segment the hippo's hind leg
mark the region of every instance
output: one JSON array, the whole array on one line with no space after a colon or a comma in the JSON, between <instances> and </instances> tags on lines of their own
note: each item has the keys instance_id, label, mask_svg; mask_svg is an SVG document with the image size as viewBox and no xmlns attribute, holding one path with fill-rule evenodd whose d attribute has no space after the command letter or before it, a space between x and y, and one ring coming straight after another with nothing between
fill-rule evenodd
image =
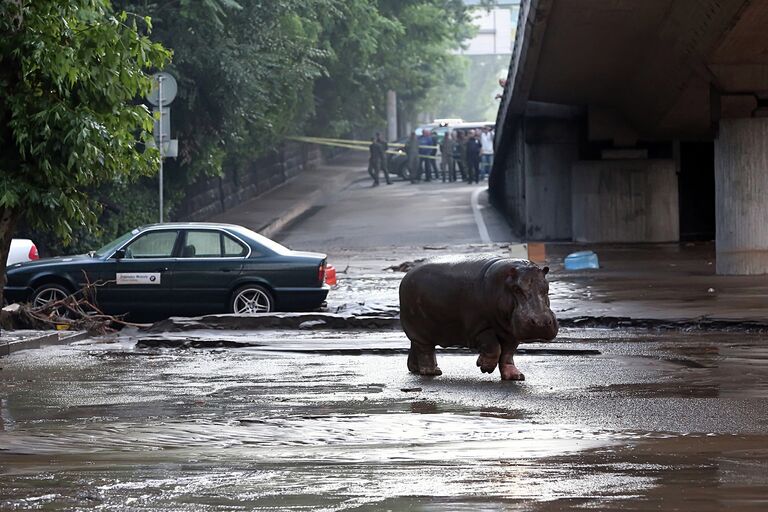
<instances>
[{"instance_id":1,"label":"hippo's hind leg","mask_svg":"<svg viewBox=\"0 0 768 512\"><path fill-rule=\"evenodd\" d=\"M493 373L495 370L501 355L501 346L495 333L489 329L479 334L476 339L476 346L480 353L477 360L476 365L480 368L483 373Z\"/></svg>"},{"instance_id":2,"label":"hippo's hind leg","mask_svg":"<svg viewBox=\"0 0 768 512\"><path fill-rule=\"evenodd\" d=\"M426 343L416 343L412 339L408 357L408 367L409 371L420 375L438 376L443 374L437 364L435 350L434 346Z\"/></svg>"},{"instance_id":3,"label":"hippo's hind leg","mask_svg":"<svg viewBox=\"0 0 768 512\"><path fill-rule=\"evenodd\" d=\"M515 365L513 357L518 345L518 342L512 342L502 344L502 351L499 363L500 371L502 380L512 380L521 381L525 380L525 376Z\"/></svg>"}]
</instances>

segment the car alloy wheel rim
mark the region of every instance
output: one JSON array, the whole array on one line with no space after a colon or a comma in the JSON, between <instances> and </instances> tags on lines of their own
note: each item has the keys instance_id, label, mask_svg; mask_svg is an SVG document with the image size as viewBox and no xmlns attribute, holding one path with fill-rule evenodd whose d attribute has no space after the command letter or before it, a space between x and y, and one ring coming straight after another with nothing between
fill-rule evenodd
<instances>
[{"instance_id":1,"label":"car alloy wheel rim","mask_svg":"<svg viewBox=\"0 0 768 512\"><path fill-rule=\"evenodd\" d=\"M67 294L58 289L52 288L43 291L36 296L34 302L34 307L42 307L52 302L55 302L63 299L67 297Z\"/></svg>"},{"instance_id":2,"label":"car alloy wheel rim","mask_svg":"<svg viewBox=\"0 0 768 512\"><path fill-rule=\"evenodd\" d=\"M237 296L234 302L234 309L236 314L245 314L266 312L270 312L270 301L266 293L258 289L247 289L240 292Z\"/></svg>"}]
</instances>

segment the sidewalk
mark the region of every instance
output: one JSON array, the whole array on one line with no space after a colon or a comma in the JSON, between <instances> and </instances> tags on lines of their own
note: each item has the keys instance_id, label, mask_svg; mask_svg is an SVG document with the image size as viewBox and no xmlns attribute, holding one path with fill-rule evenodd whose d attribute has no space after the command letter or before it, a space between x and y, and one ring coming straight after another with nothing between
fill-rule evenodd
<instances>
[{"instance_id":1,"label":"sidewalk","mask_svg":"<svg viewBox=\"0 0 768 512\"><path fill-rule=\"evenodd\" d=\"M359 179L370 179L367 170L368 153L351 151L334 158L331 162L322 164L315 169L303 172L291 180L265 193L213 217L209 221L241 225L270 238L288 225L320 203L327 197Z\"/></svg>"},{"instance_id":2,"label":"sidewalk","mask_svg":"<svg viewBox=\"0 0 768 512\"><path fill-rule=\"evenodd\" d=\"M713 242L649 244L547 244L547 260L552 269L550 274L552 306L559 318L578 325L580 320L597 319L603 324L638 325L644 320L692 325L725 327L738 324L752 324L756 327L768 329L768 276L721 276L715 274L715 248ZM567 271L563 267L563 258L569 253L586 249L596 252L600 260L600 270Z\"/></svg>"},{"instance_id":3,"label":"sidewalk","mask_svg":"<svg viewBox=\"0 0 768 512\"><path fill-rule=\"evenodd\" d=\"M25 330L3 330L0 333L0 356L6 356L21 350L38 349L44 346L72 343L89 337L89 333L82 331L47 331Z\"/></svg>"}]
</instances>

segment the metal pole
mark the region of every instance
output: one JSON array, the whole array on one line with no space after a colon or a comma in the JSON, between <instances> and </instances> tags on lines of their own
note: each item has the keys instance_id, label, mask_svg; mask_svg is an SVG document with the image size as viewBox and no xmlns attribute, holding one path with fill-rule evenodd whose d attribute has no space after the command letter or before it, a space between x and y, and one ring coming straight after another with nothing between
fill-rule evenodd
<instances>
[{"instance_id":1,"label":"metal pole","mask_svg":"<svg viewBox=\"0 0 768 512\"><path fill-rule=\"evenodd\" d=\"M163 76L158 76L158 95L159 121L158 146L160 153L159 178L159 222L163 223L163 162L164 158L163 141L163 124L162 120L163 114L162 110L163 106L162 89Z\"/></svg>"}]
</instances>

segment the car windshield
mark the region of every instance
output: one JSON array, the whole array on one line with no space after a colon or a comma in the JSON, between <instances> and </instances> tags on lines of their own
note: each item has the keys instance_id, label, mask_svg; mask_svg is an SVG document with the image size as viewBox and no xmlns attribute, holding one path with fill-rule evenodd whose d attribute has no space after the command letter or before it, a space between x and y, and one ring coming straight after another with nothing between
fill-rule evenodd
<instances>
[{"instance_id":1,"label":"car windshield","mask_svg":"<svg viewBox=\"0 0 768 512\"><path fill-rule=\"evenodd\" d=\"M119 247L139 232L135 229L130 232L126 233L118 238L108 243L93 253L97 257L102 257L106 256L110 254Z\"/></svg>"}]
</instances>

